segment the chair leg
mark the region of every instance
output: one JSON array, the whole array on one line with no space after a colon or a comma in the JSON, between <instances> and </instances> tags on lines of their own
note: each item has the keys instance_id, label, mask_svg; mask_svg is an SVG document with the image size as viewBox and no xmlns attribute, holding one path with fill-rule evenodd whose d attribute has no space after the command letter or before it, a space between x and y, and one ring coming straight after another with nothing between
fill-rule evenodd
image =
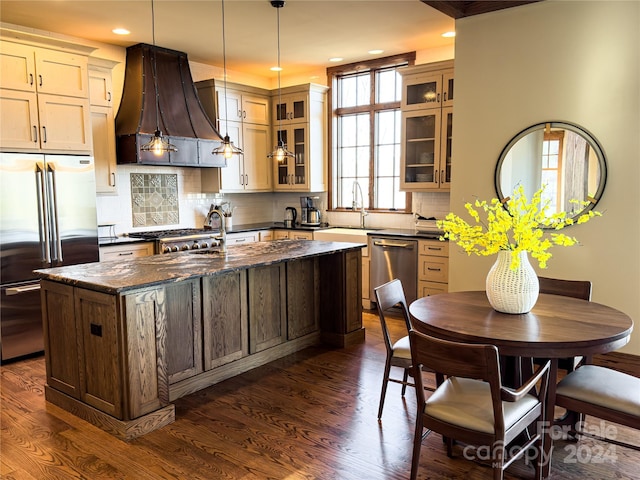
<instances>
[{"instance_id":1,"label":"chair leg","mask_svg":"<svg viewBox=\"0 0 640 480\"><path fill-rule=\"evenodd\" d=\"M405 368L404 370L403 379L403 383L401 392L401 396L404 397L406 392L407 385L409 372L410 370L409 368Z\"/></svg>"},{"instance_id":2,"label":"chair leg","mask_svg":"<svg viewBox=\"0 0 640 480\"><path fill-rule=\"evenodd\" d=\"M496 445L492 446L492 455L493 480L503 480L504 473L503 469L504 461L505 449L504 445Z\"/></svg>"},{"instance_id":3,"label":"chair leg","mask_svg":"<svg viewBox=\"0 0 640 480\"><path fill-rule=\"evenodd\" d=\"M382 385L380 398L379 405L378 416L378 420L380 420L382 416L383 409L386 393L391 366L390 363L389 358L387 358L385 365L384 375Z\"/></svg>"},{"instance_id":4,"label":"chair leg","mask_svg":"<svg viewBox=\"0 0 640 480\"><path fill-rule=\"evenodd\" d=\"M417 473L420 459L420 455L421 447L423 436L423 429L422 416L419 411L417 414L414 437L414 443L413 447L411 469L410 480L415 480L417 477Z\"/></svg>"}]
</instances>

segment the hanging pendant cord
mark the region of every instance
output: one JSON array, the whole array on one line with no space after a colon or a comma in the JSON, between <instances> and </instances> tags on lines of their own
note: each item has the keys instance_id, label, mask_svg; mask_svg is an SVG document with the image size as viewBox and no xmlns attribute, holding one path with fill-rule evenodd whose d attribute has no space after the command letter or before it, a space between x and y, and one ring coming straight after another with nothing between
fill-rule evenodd
<instances>
[{"instance_id":1,"label":"hanging pendant cord","mask_svg":"<svg viewBox=\"0 0 640 480\"><path fill-rule=\"evenodd\" d=\"M277 13L277 47L278 85L279 96L278 97L278 113L279 123L278 142L279 140L278 146L282 145L282 132L281 123L282 119L281 110L282 106L281 97L281 77L280 54L280 20L279 15L280 7L276 7Z\"/></svg>"},{"instance_id":2,"label":"hanging pendant cord","mask_svg":"<svg viewBox=\"0 0 640 480\"><path fill-rule=\"evenodd\" d=\"M225 105L225 123L226 137L228 137L228 114L227 91L227 81L226 58L226 52L225 17L225 13L224 0L222 0L222 24L223 46L223 73Z\"/></svg>"}]
</instances>

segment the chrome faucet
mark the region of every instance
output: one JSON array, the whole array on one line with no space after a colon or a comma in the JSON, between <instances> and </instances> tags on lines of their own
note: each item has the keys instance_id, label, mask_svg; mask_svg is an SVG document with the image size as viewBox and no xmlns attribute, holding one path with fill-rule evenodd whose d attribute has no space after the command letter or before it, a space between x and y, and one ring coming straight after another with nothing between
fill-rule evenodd
<instances>
[{"instance_id":1,"label":"chrome faucet","mask_svg":"<svg viewBox=\"0 0 640 480\"><path fill-rule=\"evenodd\" d=\"M358 208L357 195L358 191L360 195L360 227L364 229L365 227L365 217L369 213L365 210L364 203L364 199L361 187L358 181L354 181L352 188L352 208L354 212Z\"/></svg>"},{"instance_id":2,"label":"chrome faucet","mask_svg":"<svg viewBox=\"0 0 640 480\"><path fill-rule=\"evenodd\" d=\"M224 214L220 208L215 207L212 205L207 215L206 224L211 225L211 217L214 215L218 215L220 222L220 227L219 234L213 238L219 241L220 251L222 253L227 253L226 229L225 226Z\"/></svg>"}]
</instances>

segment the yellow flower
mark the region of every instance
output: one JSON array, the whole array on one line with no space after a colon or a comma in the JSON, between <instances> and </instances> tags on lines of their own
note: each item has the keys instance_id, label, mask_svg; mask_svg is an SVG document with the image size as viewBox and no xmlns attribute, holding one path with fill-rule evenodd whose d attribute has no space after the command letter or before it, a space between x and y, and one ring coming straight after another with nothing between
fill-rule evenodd
<instances>
[{"instance_id":1,"label":"yellow flower","mask_svg":"<svg viewBox=\"0 0 640 480\"><path fill-rule=\"evenodd\" d=\"M591 210L579 216L575 221L570 216L574 212L564 212L548 214L548 204L542 200L543 188L534 193L530 203L527 199L522 185L518 185L511 198L506 199L504 204L494 197L490 202L477 200L472 204L466 202L465 207L473 222L469 223L451 212L444 219L437 222L438 227L445 232L441 240L447 239L458 244L470 255L490 256L502 250L510 250L512 254L511 268L515 269L520 265L518 252L527 251L538 261L540 268L545 268L552 255L549 250L553 245L570 246L578 244L578 239L563 233L547 233L543 228L557 231L575 223L580 224L585 223L595 216L601 216L600 212ZM581 210L590 203L572 200ZM481 218L481 212L487 219L483 222Z\"/></svg>"}]
</instances>

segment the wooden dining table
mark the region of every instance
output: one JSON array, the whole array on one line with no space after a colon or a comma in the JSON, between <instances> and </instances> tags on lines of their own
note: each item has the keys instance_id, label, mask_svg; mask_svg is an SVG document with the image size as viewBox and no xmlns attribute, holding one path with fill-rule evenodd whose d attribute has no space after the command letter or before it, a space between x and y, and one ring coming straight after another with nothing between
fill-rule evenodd
<instances>
[{"instance_id":1,"label":"wooden dining table","mask_svg":"<svg viewBox=\"0 0 640 480\"><path fill-rule=\"evenodd\" d=\"M633 320L621 311L598 303L557 295L541 294L532 310L525 314L506 314L494 310L488 302L485 291L464 291L439 294L420 298L411 303L409 310L412 317L412 326L415 330L439 338L457 342L496 345L500 355L518 358L542 358L551 360L548 392L545 411L545 423L543 445L544 457L543 478L547 478L550 472L552 445L551 426L554 421L555 396L558 374L558 359L581 356L590 356L616 350L628 343L633 327Z\"/></svg>"}]
</instances>

